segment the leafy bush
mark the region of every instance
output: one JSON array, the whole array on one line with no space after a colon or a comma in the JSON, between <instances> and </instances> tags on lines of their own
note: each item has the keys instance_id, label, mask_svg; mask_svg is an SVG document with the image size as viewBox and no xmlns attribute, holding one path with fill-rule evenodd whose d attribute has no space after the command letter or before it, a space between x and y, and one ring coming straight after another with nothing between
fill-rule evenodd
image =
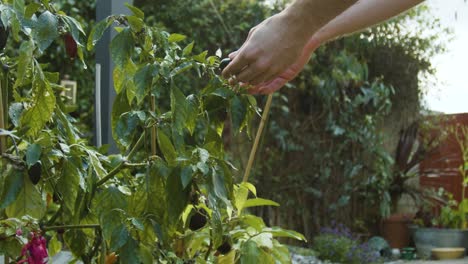
<instances>
[{"instance_id":1,"label":"leafy bush","mask_svg":"<svg viewBox=\"0 0 468 264\"><path fill-rule=\"evenodd\" d=\"M369 264L374 263L383 263L378 252L372 250L366 243L362 243L351 233L349 229L342 225L338 225L331 228L322 228L319 235L315 236L313 240L312 249L317 253L319 258L323 260L326 260L337 263L350 264L360 264L365 263Z\"/></svg>"},{"instance_id":2,"label":"leafy bush","mask_svg":"<svg viewBox=\"0 0 468 264\"><path fill-rule=\"evenodd\" d=\"M42 263L44 256L45 237L49 238L49 253L53 255L62 249L62 242L85 263L105 262L106 257L118 255L120 263L207 263L239 260L243 263L290 263L288 249L277 241L278 236L305 240L301 234L276 227L267 227L261 218L248 214L246 208L257 206L279 206L275 202L257 197L256 187L247 182L235 183L233 176L235 169L225 153L222 136L227 115L231 117L230 129L237 134L250 127L257 107L255 98L241 89L233 90L219 75L219 56L209 56L207 51L194 52L194 42L185 42L186 36L146 25L143 11L128 4L131 15L112 15L94 25L87 42L83 41L85 32L77 20L60 11L48 0L38 3L16 0L0 3L1 19L13 36L7 40L20 48L0 54L0 60L9 66L1 77L0 110L0 198L0 253L20 261L29 254ZM74 44L79 60L85 63L84 48L91 51L106 30L116 30L116 35L110 45L111 58L115 64L114 81L117 94L112 110L112 133L122 153L109 156L80 137L80 132L64 104L58 73L51 70L45 54L64 37L68 37L67 45ZM200 80L189 87L178 87L189 72ZM30 253L22 254L22 246Z\"/></svg>"}]
</instances>

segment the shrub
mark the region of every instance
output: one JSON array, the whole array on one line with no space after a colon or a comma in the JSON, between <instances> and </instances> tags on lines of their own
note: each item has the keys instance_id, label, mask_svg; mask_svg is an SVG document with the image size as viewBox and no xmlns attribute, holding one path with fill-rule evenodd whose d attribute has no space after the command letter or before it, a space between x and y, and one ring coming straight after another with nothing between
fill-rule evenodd
<instances>
[{"instance_id":1,"label":"shrub","mask_svg":"<svg viewBox=\"0 0 468 264\"><path fill-rule=\"evenodd\" d=\"M337 226L323 228L320 230L320 234L313 239L313 249L318 255L320 259L338 263L350 264L373 263L382 263L379 253L372 250L367 243L361 243L357 236L353 235L349 229L342 225L335 225Z\"/></svg>"}]
</instances>

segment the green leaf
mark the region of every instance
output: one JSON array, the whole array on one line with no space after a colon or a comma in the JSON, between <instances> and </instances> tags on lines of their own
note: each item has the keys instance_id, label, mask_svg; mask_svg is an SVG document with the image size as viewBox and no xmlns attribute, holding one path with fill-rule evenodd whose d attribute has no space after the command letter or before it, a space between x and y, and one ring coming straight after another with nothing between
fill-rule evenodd
<instances>
[{"instance_id":1,"label":"green leaf","mask_svg":"<svg viewBox=\"0 0 468 264\"><path fill-rule=\"evenodd\" d=\"M134 32L138 33L142 30L144 25L144 21L142 19L135 16L127 16L126 18L130 26Z\"/></svg>"},{"instance_id":2,"label":"green leaf","mask_svg":"<svg viewBox=\"0 0 468 264\"><path fill-rule=\"evenodd\" d=\"M268 227L263 229L263 231L270 233L275 237L286 237L295 239L303 241L307 241L305 237L301 234L297 232L296 231L283 229L275 226L276 227Z\"/></svg>"},{"instance_id":3,"label":"green leaf","mask_svg":"<svg viewBox=\"0 0 468 264\"><path fill-rule=\"evenodd\" d=\"M235 97L231 100L230 104L230 108L232 121L233 130L235 134L239 133L242 129L242 125L246 116L247 112L247 107L239 97Z\"/></svg>"},{"instance_id":4,"label":"green leaf","mask_svg":"<svg viewBox=\"0 0 468 264\"><path fill-rule=\"evenodd\" d=\"M218 168L212 170L212 182L216 196L223 200L227 200L228 198L227 192L225 184L224 174L222 169L218 167Z\"/></svg>"},{"instance_id":5,"label":"green leaf","mask_svg":"<svg viewBox=\"0 0 468 264\"><path fill-rule=\"evenodd\" d=\"M125 210L127 207L127 198L117 187L113 186L110 186L105 189L98 195L96 199L98 205L102 206L101 212L103 210L107 211L114 209L120 209Z\"/></svg>"},{"instance_id":6,"label":"green leaf","mask_svg":"<svg viewBox=\"0 0 468 264\"><path fill-rule=\"evenodd\" d=\"M33 136L37 135L40 130L42 129L52 116L55 106L55 98L54 93L49 84L42 80L35 78L33 82L33 89L36 93L33 98L32 106L24 111L20 121L21 126L26 126L30 127L27 133L28 135Z\"/></svg>"},{"instance_id":7,"label":"green leaf","mask_svg":"<svg viewBox=\"0 0 468 264\"><path fill-rule=\"evenodd\" d=\"M130 147L130 145L134 139L136 134L138 134L139 128L142 128L146 119L146 114L142 111L131 111L121 115L116 125L116 130L117 140L119 144L126 148Z\"/></svg>"},{"instance_id":8,"label":"green leaf","mask_svg":"<svg viewBox=\"0 0 468 264\"><path fill-rule=\"evenodd\" d=\"M267 248L271 250L273 247L273 235L270 233L260 233L251 238L251 239L256 242L259 247L263 248Z\"/></svg>"},{"instance_id":9,"label":"green leaf","mask_svg":"<svg viewBox=\"0 0 468 264\"><path fill-rule=\"evenodd\" d=\"M24 14L25 8L25 4L24 0L17 0L13 1L13 7L17 13L21 14L20 15Z\"/></svg>"},{"instance_id":10,"label":"green leaf","mask_svg":"<svg viewBox=\"0 0 468 264\"><path fill-rule=\"evenodd\" d=\"M172 43L173 42L179 42L187 38L186 37L186 36L181 34L173 33L175 34L171 34L168 38L168 41Z\"/></svg>"},{"instance_id":11,"label":"green leaf","mask_svg":"<svg viewBox=\"0 0 468 264\"><path fill-rule=\"evenodd\" d=\"M81 175L78 166L75 164L73 159L65 159L63 164L62 171L61 175L57 182L56 188L58 193L55 195L61 195L63 200L63 204L70 212L74 212L75 207L75 203L78 196L78 191L80 188L85 191L85 183L84 179Z\"/></svg>"},{"instance_id":12,"label":"green leaf","mask_svg":"<svg viewBox=\"0 0 468 264\"><path fill-rule=\"evenodd\" d=\"M136 93L137 103L140 104L148 94L149 91L152 85L153 79L153 78L157 76L158 72L158 68L157 65L153 64L148 64L138 69L134 77L134 81L136 88Z\"/></svg>"},{"instance_id":13,"label":"green leaf","mask_svg":"<svg viewBox=\"0 0 468 264\"><path fill-rule=\"evenodd\" d=\"M27 5L25 11L25 18L31 18L34 13L38 11L41 6L39 3L34 2Z\"/></svg>"},{"instance_id":14,"label":"green leaf","mask_svg":"<svg viewBox=\"0 0 468 264\"><path fill-rule=\"evenodd\" d=\"M242 182L240 185L246 188L252 192L255 196L257 196L256 187L252 184L248 182Z\"/></svg>"},{"instance_id":15,"label":"green leaf","mask_svg":"<svg viewBox=\"0 0 468 264\"><path fill-rule=\"evenodd\" d=\"M273 201L267 199L259 198L255 198L253 199L248 199L244 204L244 208L250 207L261 206L279 206L279 204Z\"/></svg>"},{"instance_id":16,"label":"green leaf","mask_svg":"<svg viewBox=\"0 0 468 264\"><path fill-rule=\"evenodd\" d=\"M37 162L39 161L42 150L40 145L36 144L30 144L27 149L26 154L26 162L28 167L33 165Z\"/></svg>"},{"instance_id":17,"label":"green leaf","mask_svg":"<svg viewBox=\"0 0 468 264\"><path fill-rule=\"evenodd\" d=\"M129 232L124 224L121 224L121 225L114 229L112 233L110 245L110 250L112 251L116 251L122 247L126 244L130 236Z\"/></svg>"},{"instance_id":18,"label":"green leaf","mask_svg":"<svg viewBox=\"0 0 468 264\"><path fill-rule=\"evenodd\" d=\"M240 215L240 213L244 207L244 205L248 197L249 191L245 186L239 185L241 186L236 186L234 189L234 197L235 199L234 204L236 208L239 212Z\"/></svg>"},{"instance_id":19,"label":"green leaf","mask_svg":"<svg viewBox=\"0 0 468 264\"><path fill-rule=\"evenodd\" d=\"M88 153L89 160L93 169L98 177L100 178L104 177L107 173L107 172L104 168L99 158L100 155L101 157L101 154L96 151L90 149L86 149L87 155Z\"/></svg>"},{"instance_id":20,"label":"green leaf","mask_svg":"<svg viewBox=\"0 0 468 264\"><path fill-rule=\"evenodd\" d=\"M130 3L125 3L125 6L130 9L133 14L137 17L141 19L144 19L145 16L143 11L138 8L134 6L129 4Z\"/></svg>"},{"instance_id":21,"label":"green leaf","mask_svg":"<svg viewBox=\"0 0 468 264\"><path fill-rule=\"evenodd\" d=\"M184 189L189 185L192 179L194 173L191 167L184 167L181 172L181 182Z\"/></svg>"},{"instance_id":22,"label":"green leaf","mask_svg":"<svg viewBox=\"0 0 468 264\"><path fill-rule=\"evenodd\" d=\"M177 153L171 141L167 135L161 130L159 128L157 135L158 144L163 154L166 161L170 166L174 166L176 162L177 154Z\"/></svg>"},{"instance_id":23,"label":"green leaf","mask_svg":"<svg viewBox=\"0 0 468 264\"><path fill-rule=\"evenodd\" d=\"M193 59L197 61L198 62L202 63L206 63L206 57L208 53L208 51L203 51L203 52L197 55L193 56Z\"/></svg>"},{"instance_id":24,"label":"green leaf","mask_svg":"<svg viewBox=\"0 0 468 264\"><path fill-rule=\"evenodd\" d=\"M42 198L42 196L38 189L28 180L24 180L24 184L23 187L18 195L16 200L7 207L5 211L8 217L15 218L20 218L26 215L30 216L37 219L41 219L45 214L46 210L46 206L45 202Z\"/></svg>"},{"instance_id":25,"label":"green leaf","mask_svg":"<svg viewBox=\"0 0 468 264\"><path fill-rule=\"evenodd\" d=\"M261 259L260 258L261 253L260 250L261 250L254 241L250 240L249 240L243 244L241 248L241 252L240 263L242 264L246 264L263 263Z\"/></svg>"},{"instance_id":26,"label":"green leaf","mask_svg":"<svg viewBox=\"0 0 468 264\"><path fill-rule=\"evenodd\" d=\"M147 190L144 192L147 196L147 211L157 216L156 218L159 223L163 223L166 222L167 209L166 207L167 203L166 198L166 189L165 179L168 178L171 172L163 160L157 158L154 164L150 167L149 174L149 178L147 184Z\"/></svg>"},{"instance_id":27,"label":"green leaf","mask_svg":"<svg viewBox=\"0 0 468 264\"><path fill-rule=\"evenodd\" d=\"M17 76L14 87L15 89L19 87L25 83L25 82L30 79L26 77L28 72L31 68L33 65L33 58L34 44L32 40L28 41L24 41L21 45L19 49L19 55L17 63L18 66L17 71Z\"/></svg>"},{"instance_id":28,"label":"green leaf","mask_svg":"<svg viewBox=\"0 0 468 264\"><path fill-rule=\"evenodd\" d=\"M257 232L262 232L265 227L265 224L262 218L252 215L247 214L242 217L242 222L250 227L254 228Z\"/></svg>"},{"instance_id":29,"label":"green leaf","mask_svg":"<svg viewBox=\"0 0 468 264\"><path fill-rule=\"evenodd\" d=\"M13 103L10 105L9 112L9 116L11 121L14 125L15 127L19 126L20 122L20 118L24 110L23 104L21 103Z\"/></svg>"},{"instance_id":30,"label":"green leaf","mask_svg":"<svg viewBox=\"0 0 468 264\"><path fill-rule=\"evenodd\" d=\"M58 20L56 16L48 11L44 11L38 18L33 31L33 37L37 44L40 51L42 52L48 48L52 43L59 35L58 30Z\"/></svg>"},{"instance_id":31,"label":"green leaf","mask_svg":"<svg viewBox=\"0 0 468 264\"><path fill-rule=\"evenodd\" d=\"M3 184L3 188L0 191L2 191L0 207L0 210L2 210L13 203L18 197L19 194L24 187L25 181L25 177L23 172L21 171L11 169L11 170L7 171Z\"/></svg>"},{"instance_id":32,"label":"green leaf","mask_svg":"<svg viewBox=\"0 0 468 264\"><path fill-rule=\"evenodd\" d=\"M193 94L186 97L186 104L187 114L185 122L185 126L191 135L193 135L194 131L195 131L196 123L198 119L198 115L199 109L198 101L195 95L194 96Z\"/></svg>"},{"instance_id":33,"label":"green leaf","mask_svg":"<svg viewBox=\"0 0 468 264\"><path fill-rule=\"evenodd\" d=\"M275 237L285 237L303 241L307 241L303 235L295 231L290 230L286 230L278 227L273 227L271 228L264 228L263 231L270 233Z\"/></svg>"},{"instance_id":34,"label":"green leaf","mask_svg":"<svg viewBox=\"0 0 468 264\"><path fill-rule=\"evenodd\" d=\"M103 35L106 29L114 22L114 18L108 18L106 19L101 21L96 24L92 29L89 35L87 45L87 49L91 51L98 41Z\"/></svg>"},{"instance_id":35,"label":"green leaf","mask_svg":"<svg viewBox=\"0 0 468 264\"><path fill-rule=\"evenodd\" d=\"M180 218L181 215L188 203L188 196L190 189L184 189L181 182L181 178L179 175L180 171L175 171L167 178L166 189L166 198L168 214L170 223L175 226Z\"/></svg>"},{"instance_id":36,"label":"green leaf","mask_svg":"<svg viewBox=\"0 0 468 264\"><path fill-rule=\"evenodd\" d=\"M194 46L194 42L192 42L186 46L183 50L183 56L189 56L192 52Z\"/></svg>"},{"instance_id":37,"label":"green leaf","mask_svg":"<svg viewBox=\"0 0 468 264\"><path fill-rule=\"evenodd\" d=\"M136 228L141 231L144 231L144 226L143 224L138 218L132 217L131 220L132 225Z\"/></svg>"},{"instance_id":38,"label":"green leaf","mask_svg":"<svg viewBox=\"0 0 468 264\"><path fill-rule=\"evenodd\" d=\"M138 242L136 241L132 238L128 239L126 244L118 251L119 255L119 261L120 263L133 264L140 264Z\"/></svg>"},{"instance_id":39,"label":"green leaf","mask_svg":"<svg viewBox=\"0 0 468 264\"><path fill-rule=\"evenodd\" d=\"M116 65L124 65L130 59L134 49L135 44L134 42L133 35L130 28L125 28L113 38L110 45L110 51L111 57L113 61Z\"/></svg>"},{"instance_id":40,"label":"green leaf","mask_svg":"<svg viewBox=\"0 0 468 264\"><path fill-rule=\"evenodd\" d=\"M86 247L83 245L87 245L89 243L90 237L89 239L83 231L84 230L76 229L70 229L64 233L64 239L67 246L72 252L73 254L77 256L81 256L86 253Z\"/></svg>"},{"instance_id":41,"label":"green leaf","mask_svg":"<svg viewBox=\"0 0 468 264\"><path fill-rule=\"evenodd\" d=\"M49 239L48 244L48 252L50 257L52 257L58 253L62 250L62 244L57 238L57 236L55 232L51 239Z\"/></svg>"},{"instance_id":42,"label":"green leaf","mask_svg":"<svg viewBox=\"0 0 468 264\"><path fill-rule=\"evenodd\" d=\"M274 249L272 250L271 251L272 256L276 259L277 263L287 264L291 264L291 258L290 253L287 247L279 243L278 241L274 240L273 243Z\"/></svg>"},{"instance_id":43,"label":"green leaf","mask_svg":"<svg viewBox=\"0 0 468 264\"><path fill-rule=\"evenodd\" d=\"M188 70L192 68L194 64L192 62L186 61L188 62L184 62L179 65L171 71L170 76L171 78Z\"/></svg>"},{"instance_id":44,"label":"green leaf","mask_svg":"<svg viewBox=\"0 0 468 264\"><path fill-rule=\"evenodd\" d=\"M66 16L61 16L61 17L65 22L68 26L70 30L70 32L77 45L82 46L84 46L83 45L80 40L80 33L84 35L85 35L85 33L81 25L77 20L72 17Z\"/></svg>"},{"instance_id":45,"label":"green leaf","mask_svg":"<svg viewBox=\"0 0 468 264\"><path fill-rule=\"evenodd\" d=\"M112 115L111 119L112 127L112 132L113 138L117 141L115 142L120 142L117 129L117 124L122 114L131 110L131 109L126 96L125 93L121 93L116 95L112 109Z\"/></svg>"},{"instance_id":46,"label":"green leaf","mask_svg":"<svg viewBox=\"0 0 468 264\"><path fill-rule=\"evenodd\" d=\"M174 85L171 89L171 93L170 97L171 101L171 108L174 130L180 135L182 135L185 127L186 122L188 118L189 113L188 112L188 106L184 94L175 86Z\"/></svg>"}]
</instances>

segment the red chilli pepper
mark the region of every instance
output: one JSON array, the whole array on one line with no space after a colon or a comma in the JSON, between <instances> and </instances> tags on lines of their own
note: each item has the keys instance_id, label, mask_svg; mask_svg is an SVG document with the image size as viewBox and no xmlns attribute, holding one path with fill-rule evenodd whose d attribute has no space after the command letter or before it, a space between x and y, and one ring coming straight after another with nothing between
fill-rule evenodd
<instances>
[{"instance_id":1,"label":"red chilli pepper","mask_svg":"<svg viewBox=\"0 0 468 264\"><path fill-rule=\"evenodd\" d=\"M67 33L63 36L63 37L65 44L66 52L69 57L69 58L73 59L76 58L77 54L77 44L75 40L73 38L71 34Z\"/></svg>"}]
</instances>

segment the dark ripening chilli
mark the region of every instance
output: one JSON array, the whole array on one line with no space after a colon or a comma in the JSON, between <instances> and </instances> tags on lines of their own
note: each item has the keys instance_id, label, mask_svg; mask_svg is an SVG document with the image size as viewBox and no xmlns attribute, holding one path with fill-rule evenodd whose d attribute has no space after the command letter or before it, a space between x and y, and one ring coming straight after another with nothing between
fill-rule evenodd
<instances>
[{"instance_id":1,"label":"dark ripening chilli","mask_svg":"<svg viewBox=\"0 0 468 264\"><path fill-rule=\"evenodd\" d=\"M221 60L219 68L222 70L224 70L224 68L226 68L231 61L231 59L229 58L225 58Z\"/></svg>"},{"instance_id":2,"label":"dark ripening chilli","mask_svg":"<svg viewBox=\"0 0 468 264\"><path fill-rule=\"evenodd\" d=\"M0 50L3 50L5 47L6 46L9 35L9 32L7 27L5 26L4 25L0 19Z\"/></svg>"},{"instance_id":3,"label":"dark ripening chilli","mask_svg":"<svg viewBox=\"0 0 468 264\"><path fill-rule=\"evenodd\" d=\"M63 36L67 55L72 59L76 58L77 54L77 45L76 41L73 38L71 34L67 33Z\"/></svg>"},{"instance_id":4,"label":"dark ripening chilli","mask_svg":"<svg viewBox=\"0 0 468 264\"><path fill-rule=\"evenodd\" d=\"M217 250L220 254L225 255L231 251L232 247L230 243L228 242L230 241L224 241L223 244L220 245L217 249Z\"/></svg>"},{"instance_id":5,"label":"dark ripening chilli","mask_svg":"<svg viewBox=\"0 0 468 264\"><path fill-rule=\"evenodd\" d=\"M198 230L202 228L206 225L207 222L206 211L203 209L200 210L195 212L191 217L189 222L189 226L190 230L194 231Z\"/></svg>"},{"instance_id":6,"label":"dark ripening chilli","mask_svg":"<svg viewBox=\"0 0 468 264\"><path fill-rule=\"evenodd\" d=\"M42 167L40 162L37 162L31 166L28 170L28 175L32 183L35 185L40 181L42 171Z\"/></svg>"}]
</instances>

